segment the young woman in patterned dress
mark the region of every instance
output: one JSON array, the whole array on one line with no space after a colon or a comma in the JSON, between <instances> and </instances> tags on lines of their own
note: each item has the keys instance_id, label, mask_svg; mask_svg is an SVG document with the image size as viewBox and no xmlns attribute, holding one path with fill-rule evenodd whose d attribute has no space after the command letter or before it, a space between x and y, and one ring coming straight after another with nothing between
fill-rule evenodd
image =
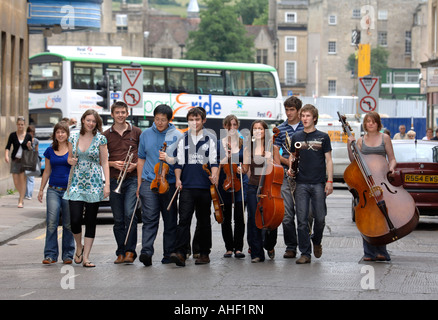
<instances>
[{"instance_id":1,"label":"young woman in patterned dress","mask_svg":"<svg viewBox=\"0 0 438 320\"><path fill-rule=\"evenodd\" d=\"M69 204L71 219L71 226L76 244L76 250L74 260L77 264L82 262L84 267L96 267L89 259L89 255L94 241L96 226L96 219L99 206L99 202L108 197L110 193L110 185L108 159L107 140L105 136L101 134L102 130L102 120L95 110L89 109L81 116L81 128L79 133L72 134L69 139L69 153L68 162L72 167L73 172L68 190L65 192L64 199L69 200ZM85 226L84 244L82 244L82 215L85 206L84 222ZM104 175L105 180L103 180L102 171Z\"/></svg>"}]
</instances>

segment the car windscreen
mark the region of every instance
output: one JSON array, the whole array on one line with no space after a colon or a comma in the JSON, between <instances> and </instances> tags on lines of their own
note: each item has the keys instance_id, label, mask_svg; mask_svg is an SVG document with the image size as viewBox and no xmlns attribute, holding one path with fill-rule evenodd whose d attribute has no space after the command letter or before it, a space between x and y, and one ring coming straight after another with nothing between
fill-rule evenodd
<instances>
[{"instance_id":1,"label":"car windscreen","mask_svg":"<svg viewBox=\"0 0 438 320\"><path fill-rule=\"evenodd\" d=\"M437 155L438 145L434 144L421 144L417 143L407 144L394 144L393 145L395 156L397 162L438 162Z\"/></svg>"}]
</instances>

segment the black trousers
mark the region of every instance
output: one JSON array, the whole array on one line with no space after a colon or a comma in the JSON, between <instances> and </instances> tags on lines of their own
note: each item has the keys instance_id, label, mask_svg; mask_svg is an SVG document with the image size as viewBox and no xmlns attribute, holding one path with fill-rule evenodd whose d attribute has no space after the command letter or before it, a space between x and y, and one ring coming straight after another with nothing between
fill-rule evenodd
<instances>
[{"instance_id":1,"label":"black trousers","mask_svg":"<svg viewBox=\"0 0 438 320\"><path fill-rule=\"evenodd\" d=\"M222 234L225 244L226 250L234 252L243 250L243 242L245 229L244 214L243 209L242 202L236 202L234 205L234 217L233 214L233 208L231 203L224 205L223 210L224 219L221 225ZM233 232L233 228L232 224L234 218L234 235Z\"/></svg>"},{"instance_id":2,"label":"black trousers","mask_svg":"<svg viewBox=\"0 0 438 320\"><path fill-rule=\"evenodd\" d=\"M177 252L185 255L190 242L190 230L193 213L196 211L197 227L197 241L199 245L199 253L208 255L210 252L212 244L211 217L211 195L209 189L191 189L183 188L180 193L179 200L179 219L177 229L175 247Z\"/></svg>"},{"instance_id":3,"label":"black trousers","mask_svg":"<svg viewBox=\"0 0 438 320\"><path fill-rule=\"evenodd\" d=\"M97 220L97 215L99 207L99 203L90 203L82 201L75 201L69 200L69 204L71 223L71 229L73 234L77 234L82 232L82 221L85 225L85 237L90 238L94 238L95 236ZM83 211L85 206L85 212Z\"/></svg>"}]
</instances>

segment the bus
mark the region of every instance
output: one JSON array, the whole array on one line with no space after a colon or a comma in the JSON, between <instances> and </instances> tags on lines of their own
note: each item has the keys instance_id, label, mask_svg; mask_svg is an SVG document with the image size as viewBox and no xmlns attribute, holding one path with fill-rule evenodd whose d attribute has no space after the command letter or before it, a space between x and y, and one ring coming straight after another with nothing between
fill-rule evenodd
<instances>
[{"instance_id":1,"label":"bus","mask_svg":"<svg viewBox=\"0 0 438 320\"><path fill-rule=\"evenodd\" d=\"M172 123L180 130L186 130L187 126L186 114L189 108L200 106L207 111L207 122L204 127L214 130L219 138L219 130L223 128L222 121L229 114L235 114L240 121L240 127L249 129L252 122L257 119L266 121L271 127L282 121L283 99L276 69L271 66L253 63L239 63L130 57L81 57L69 56L53 53L42 53L31 57L29 61L29 122L36 127L36 137L40 139L49 139L53 126L64 117L70 118L74 117L79 121L82 114L88 109L96 109L102 118L104 125L110 125L112 121L109 110L96 104L103 99L96 93L102 89L99 84L107 72L110 77L110 82L113 87L118 89L111 93L111 103L121 96L122 67L128 67L134 63L143 69L143 105L138 108L131 108L130 121L143 130L153 124L153 109L160 104L168 104L174 111Z\"/></svg>"}]
</instances>

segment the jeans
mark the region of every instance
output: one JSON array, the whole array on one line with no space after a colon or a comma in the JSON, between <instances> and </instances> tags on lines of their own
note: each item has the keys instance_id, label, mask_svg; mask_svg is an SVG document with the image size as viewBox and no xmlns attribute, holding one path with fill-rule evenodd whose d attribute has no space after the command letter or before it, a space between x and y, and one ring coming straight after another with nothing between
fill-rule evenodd
<instances>
[{"instance_id":1,"label":"jeans","mask_svg":"<svg viewBox=\"0 0 438 320\"><path fill-rule=\"evenodd\" d=\"M388 261L390 260L390 256L387 250L386 245L383 245L377 246L369 244L365 239L363 239L364 257L367 258L376 259L377 255L381 255L385 257Z\"/></svg>"},{"instance_id":2,"label":"jeans","mask_svg":"<svg viewBox=\"0 0 438 320\"><path fill-rule=\"evenodd\" d=\"M310 205L312 205L314 222L313 229L312 241L314 245L320 245L322 240L325 223L325 217L327 213L326 203L325 187L324 183L312 184L307 184L297 183L295 194L296 208L296 212L298 224L298 243L301 254L310 257L312 251L310 242L311 238L310 234L309 219Z\"/></svg>"},{"instance_id":3,"label":"jeans","mask_svg":"<svg viewBox=\"0 0 438 320\"><path fill-rule=\"evenodd\" d=\"M163 256L168 258L175 249L175 244L177 224L177 199L174 200L169 211L168 212L167 208L175 192L175 184L169 184L169 191L164 194L158 194L151 191L150 187L151 183L147 181L142 181L140 188L140 197L142 205L142 220L143 224L142 229L142 245L141 254L145 254L151 257L154 253L154 247L153 245L157 235L159 225L160 215L161 214L164 223L163 240Z\"/></svg>"},{"instance_id":4,"label":"jeans","mask_svg":"<svg viewBox=\"0 0 438 320\"><path fill-rule=\"evenodd\" d=\"M137 176L133 177L126 177L123 181L120 194L113 192L118 187L117 179L113 178L110 179L110 203L113 215L114 221L113 231L117 245L116 256L121 255L125 255L126 252L135 252L137 241L137 218L135 215L134 217L130 232L126 246L124 244L131 220L132 216L134 212L137 199L136 195L137 187Z\"/></svg>"},{"instance_id":5,"label":"jeans","mask_svg":"<svg viewBox=\"0 0 438 320\"><path fill-rule=\"evenodd\" d=\"M255 220L258 199L257 198L257 192L258 186L252 185L248 185L247 196L247 210L248 214L247 225L247 238L249 246L251 250L251 259L258 258L263 262L265 258L263 248L269 251L275 248L277 237L277 229L273 230L262 230L257 228Z\"/></svg>"},{"instance_id":6,"label":"jeans","mask_svg":"<svg viewBox=\"0 0 438 320\"><path fill-rule=\"evenodd\" d=\"M25 197L28 198L32 198L32 195L34 187L34 183L35 177L33 176L27 176L26 183L26 188Z\"/></svg>"},{"instance_id":7,"label":"jeans","mask_svg":"<svg viewBox=\"0 0 438 320\"><path fill-rule=\"evenodd\" d=\"M175 252L185 255L190 242L190 227L193 214L196 210L197 228L199 228L196 236L198 240L199 248L199 253L202 255L208 255L210 252L212 244L211 217L211 195L209 189L190 189L184 188L180 191L179 204L179 222L177 228L177 233L175 245Z\"/></svg>"},{"instance_id":8,"label":"jeans","mask_svg":"<svg viewBox=\"0 0 438 320\"><path fill-rule=\"evenodd\" d=\"M59 220L62 214L62 224L63 228L62 241L62 260L64 261L69 259L73 259L73 256L75 248L73 235L71 231L70 216L69 205L68 200L62 199L65 191L57 190L49 187L47 190L46 199L47 212L46 223L47 224L46 231L46 237L44 251L44 257L46 258L50 257L56 262L59 254L58 245L58 235L57 228L59 224Z\"/></svg>"},{"instance_id":9,"label":"jeans","mask_svg":"<svg viewBox=\"0 0 438 320\"><path fill-rule=\"evenodd\" d=\"M295 205L294 200L292 197L291 191L288 179L286 175L285 175L281 189L281 195L284 201L285 210L282 224L283 228L284 240L286 247L286 251L292 251L296 252L298 243L296 227L295 222Z\"/></svg>"}]
</instances>

